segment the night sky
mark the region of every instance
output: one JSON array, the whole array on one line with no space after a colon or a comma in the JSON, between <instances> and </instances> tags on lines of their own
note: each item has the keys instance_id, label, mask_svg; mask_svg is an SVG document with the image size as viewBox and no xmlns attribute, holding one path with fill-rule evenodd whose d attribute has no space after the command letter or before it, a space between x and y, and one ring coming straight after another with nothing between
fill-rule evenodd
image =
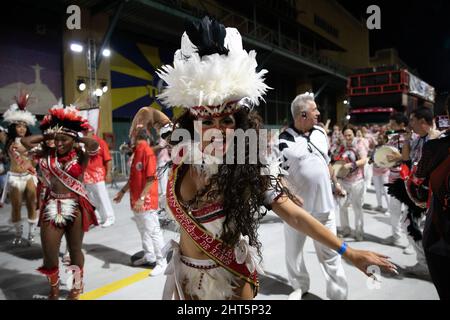
<instances>
[{"instance_id":1,"label":"night sky","mask_svg":"<svg viewBox=\"0 0 450 320\"><path fill-rule=\"evenodd\" d=\"M379 6L381 10L381 30L374 30L369 32L370 38L371 54L380 49L393 47L397 49L402 60L413 69L417 69L419 77L435 87L439 95L450 91L450 0L430 0L426 1L410 0L387 1L367 0L338 0L338 2L359 19L364 18L365 21L369 15L365 12L368 6L374 4Z\"/></svg>"}]
</instances>

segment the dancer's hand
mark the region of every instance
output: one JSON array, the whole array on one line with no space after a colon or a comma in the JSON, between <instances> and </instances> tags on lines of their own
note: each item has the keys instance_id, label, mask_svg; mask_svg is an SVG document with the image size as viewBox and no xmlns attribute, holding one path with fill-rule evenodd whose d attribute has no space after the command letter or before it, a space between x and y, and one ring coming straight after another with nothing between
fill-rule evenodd
<instances>
[{"instance_id":1,"label":"dancer's hand","mask_svg":"<svg viewBox=\"0 0 450 320\"><path fill-rule=\"evenodd\" d=\"M354 266L356 267L368 276L373 276L369 271L369 266L377 266L381 268L381 270L398 275L397 267L389 261L389 257L370 251L352 249L347 251L345 255L344 253L344 257L351 261Z\"/></svg>"},{"instance_id":2,"label":"dancer's hand","mask_svg":"<svg viewBox=\"0 0 450 320\"><path fill-rule=\"evenodd\" d=\"M144 200L138 199L135 203L133 210L139 212L141 211L144 204Z\"/></svg>"},{"instance_id":3,"label":"dancer's hand","mask_svg":"<svg viewBox=\"0 0 450 320\"><path fill-rule=\"evenodd\" d=\"M339 183L336 183L335 186L335 194L340 197L344 197L346 196L346 192L343 188Z\"/></svg>"},{"instance_id":4,"label":"dancer's hand","mask_svg":"<svg viewBox=\"0 0 450 320\"><path fill-rule=\"evenodd\" d=\"M124 195L123 191L119 191L115 196L113 199L114 202L116 203L120 203Z\"/></svg>"},{"instance_id":5,"label":"dancer's hand","mask_svg":"<svg viewBox=\"0 0 450 320\"><path fill-rule=\"evenodd\" d=\"M113 174L110 173L106 174L105 179L105 183L111 183L112 181L112 175Z\"/></svg>"}]
</instances>

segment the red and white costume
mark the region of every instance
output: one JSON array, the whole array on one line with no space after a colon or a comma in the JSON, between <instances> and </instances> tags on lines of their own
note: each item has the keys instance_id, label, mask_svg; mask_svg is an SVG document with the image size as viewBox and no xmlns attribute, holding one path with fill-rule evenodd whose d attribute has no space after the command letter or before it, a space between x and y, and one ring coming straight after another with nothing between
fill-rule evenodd
<instances>
[{"instance_id":1,"label":"red and white costume","mask_svg":"<svg viewBox=\"0 0 450 320\"><path fill-rule=\"evenodd\" d=\"M144 253L144 258L147 263L155 263L165 264L162 251L164 245L162 232L160 226L157 213L158 205L158 195L157 160L153 151L146 141L140 140L136 145L131 166L129 179L130 195L130 205L134 214L137 227L141 235ZM143 205L140 210L136 210L136 202L140 199L148 178L153 178L152 186L145 196Z\"/></svg>"},{"instance_id":2,"label":"red and white costume","mask_svg":"<svg viewBox=\"0 0 450 320\"><path fill-rule=\"evenodd\" d=\"M39 165L41 169L44 183L46 184L45 193L40 209L40 224L44 221L50 221L54 226L63 228L73 221L80 213L82 216L83 231L88 231L92 225L98 225L93 204L89 200L87 193L82 183L78 180L81 176L83 172L75 150L70 151L66 156L58 158L56 151L52 150L48 157L39 159ZM64 194L57 194L50 189L50 182L52 177L57 179L66 187L71 191Z\"/></svg>"},{"instance_id":3,"label":"red and white costume","mask_svg":"<svg viewBox=\"0 0 450 320\"><path fill-rule=\"evenodd\" d=\"M21 143L21 137L16 137L7 151L9 156L21 170L23 172L14 172L10 170L7 174L6 181L0 201L0 206L2 206L5 200L9 188L16 188L22 195L25 191L28 183L31 180L36 187L37 182L36 171L31 162L25 149ZM27 128L34 125L36 120L35 116L25 109L31 95L22 92L16 100L15 104L11 105L9 109L3 114L4 121L13 124L23 124L27 126ZM28 209L28 219L29 229L28 240L30 244L34 242L34 235L36 231L37 221L34 217L30 219L30 215L35 215L29 208L35 204L27 203ZM22 242L23 226L21 219L13 223L16 230L13 242L15 244L19 244ZM27 200L27 202L35 200Z\"/></svg>"},{"instance_id":4,"label":"red and white costume","mask_svg":"<svg viewBox=\"0 0 450 320\"><path fill-rule=\"evenodd\" d=\"M87 166L85 170L83 180L86 186L86 188L93 202L97 208L100 216L103 222L114 223L115 217L110 198L109 197L105 182L106 170L106 163L112 160L107 143L96 135L95 134L91 137L99 143L99 150L95 155L91 155Z\"/></svg>"}]
</instances>

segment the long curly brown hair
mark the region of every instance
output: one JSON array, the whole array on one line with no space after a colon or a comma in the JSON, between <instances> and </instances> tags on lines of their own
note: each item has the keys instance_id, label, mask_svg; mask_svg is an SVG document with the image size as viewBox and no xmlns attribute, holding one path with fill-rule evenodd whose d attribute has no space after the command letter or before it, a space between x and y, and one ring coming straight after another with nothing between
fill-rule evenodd
<instances>
[{"instance_id":1,"label":"long curly brown hair","mask_svg":"<svg viewBox=\"0 0 450 320\"><path fill-rule=\"evenodd\" d=\"M245 164L236 164L237 147L238 143L235 136L234 164L219 164L218 172L211 177L207 186L198 192L194 199L206 198L209 202L219 199L223 199L222 203L226 218L223 224L223 231L220 239L233 248L239 240L241 234L249 237L249 243L257 249L259 255L261 259L261 244L259 240L257 231L260 222L267 212L267 207L264 207L265 193L268 188L274 188L277 193L283 193L295 201L297 200L281 182L279 177L261 174L261 169L265 167L258 157L256 164L249 164L249 140L244 138L245 152ZM243 109L234 113L236 129L255 129L259 135L259 131L262 127L262 119L256 111L249 112ZM176 126L187 130L193 135L195 117L186 111L175 123Z\"/></svg>"}]
</instances>

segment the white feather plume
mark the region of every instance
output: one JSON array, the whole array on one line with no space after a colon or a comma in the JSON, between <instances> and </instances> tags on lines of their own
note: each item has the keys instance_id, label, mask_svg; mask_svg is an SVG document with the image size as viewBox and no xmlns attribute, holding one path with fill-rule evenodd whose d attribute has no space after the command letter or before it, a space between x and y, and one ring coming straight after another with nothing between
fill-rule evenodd
<instances>
[{"instance_id":1,"label":"white feather plume","mask_svg":"<svg viewBox=\"0 0 450 320\"><path fill-rule=\"evenodd\" d=\"M233 28L226 28L226 36L223 44L229 49L228 55L214 54L200 57L196 51L196 47L191 42L186 33L183 34L181 48L175 53L173 66L169 65L162 66L158 74L167 84L165 90L157 96L167 105L189 108L202 105L216 106L226 102L239 100L247 96L253 104L258 105L259 101L269 88L264 82L264 76L267 70L256 72L257 64L255 51L246 52L242 47L242 40L238 31Z\"/></svg>"},{"instance_id":2,"label":"white feather plume","mask_svg":"<svg viewBox=\"0 0 450 320\"><path fill-rule=\"evenodd\" d=\"M35 116L31 113L28 111L24 111L19 109L18 105L15 103L10 106L10 108L3 114L3 118L5 122L14 123L19 122L23 122L27 124L28 126L32 126L35 124L36 120Z\"/></svg>"}]
</instances>

